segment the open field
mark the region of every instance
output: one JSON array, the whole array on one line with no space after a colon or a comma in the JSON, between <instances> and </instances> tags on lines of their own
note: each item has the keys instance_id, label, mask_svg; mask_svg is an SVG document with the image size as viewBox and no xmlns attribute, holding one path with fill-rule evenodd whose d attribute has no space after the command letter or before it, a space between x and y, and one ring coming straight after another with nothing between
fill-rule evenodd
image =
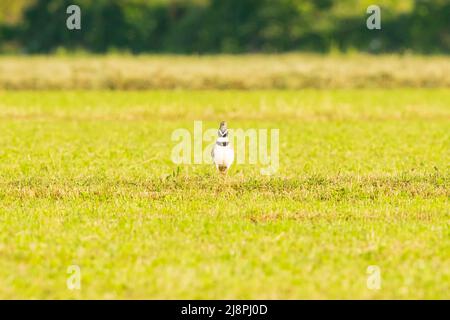
<instances>
[{"instance_id":1,"label":"open field","mask_svg":"<svg viewBox=\"0 0 450 320\"><path fill-rule=\"evenodd\" d=\"M378 89L372 90L235 91L187 91L113 92L109 91L0 92L0 298L421 298L449 298L450 286L450 151L450 93L448 89ZM177 166L171 162L171 133L178 128L192 129L194 120L203 120L205 127L215 128L221 119L227 119L231 128L280 128L280 170L273 176L261 176L257 166L247 165L233 166L228 176L220 178L211 165ZM81 266L82 290L70 291L66 286L68 265ZM383 287L375 292L366 287L368 265L380 266ZM1 58L0 87L14 87L4 72L6 58ZM444 77L442 68L436 68L434 74L443 86L449 86L448 74ZM202 68L190 62L184 67L202 73ZM421 81L421 69L416 67L417 77L407 81ZM64 86L65 80L57 78L56 86ZM45 64L45 58L36 58L37 65ZM67 67L85 64L76 60ZM34 77L30 74L21 73L17 77ZM226 66L213 72L227 72ZM44 71L43 81L51 81ZM388 67L382 64L376 73ZM68 86L78 87L78 80ZM27 65L20 58L18 65Z\"/></svg>"},{"instance_id":2,"label":"open field","mask_svg":"<svg viewBox=\"0 0 450 320\"><path fill-rule=\"evenodd\" d=\"M134 56L118 55L96 56L70 56L0 57L0 89L14 90L71 89L104 89L127 90L169 89L264 89L333 88L400 88L404 87L419 88L450 88L450 60L444 56L433 56L387 55L373 56L360 54L334 55L282 54L283 55L195 56Z\"/></svg>"}]
</instances>

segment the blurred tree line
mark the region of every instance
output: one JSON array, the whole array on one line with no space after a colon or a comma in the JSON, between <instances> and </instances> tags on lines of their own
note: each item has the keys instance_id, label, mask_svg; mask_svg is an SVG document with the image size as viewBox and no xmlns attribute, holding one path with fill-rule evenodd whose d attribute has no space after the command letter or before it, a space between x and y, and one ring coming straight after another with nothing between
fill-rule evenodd
<instances>
[{"instance_id":1,"label":"blurred tree line","mask_svg":"<svg viewBox=\"0 0 450 320\"><path fill-rule=\"evenodd\" d=\"M450 53L450 0L379 0L375 1L357 0L141 0L14 0L0 3L0 49L4 52L47 53L63 48L70 50L83 50L99 53L117 50L135 53L147 52L200 53L279 52L284 51L316 51L320 52L358 50L373 52L401 52L407 50L422 53ZM82 8L82 31L69 31L66 27L66 8L73 3ZM366 7L375 3L382 7L382 30L367 30L366 25Z\"/></svg>"}]
</instances>

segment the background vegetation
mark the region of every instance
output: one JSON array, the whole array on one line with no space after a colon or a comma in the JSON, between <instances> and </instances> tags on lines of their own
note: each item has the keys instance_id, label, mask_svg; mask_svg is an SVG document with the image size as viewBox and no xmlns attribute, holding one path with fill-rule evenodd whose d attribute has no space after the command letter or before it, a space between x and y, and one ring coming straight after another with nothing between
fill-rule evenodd
<instances>
[{"instance_id":1,"label":"background vegetation","mask_svg":"<svg viewBox=\"0 0 450 320\"><path fill-rule=\"evenodd\" d=\"M334 50L346 51L355 49L370 52L399 52L410 51L424 53L450 53L450 2L446 0L379 0L375 2L382 7L382 31L371 31L366 28L366 8L374 1L356 0L338 1L334 0L146 0L17 0L13 1L2 1L0 5L0 48L8 52L47 53L63 48L70 50L82 50L100 53L116 50L134 52L214 53L259 52L274 52L300 50L324 52ZM74 2L82 7L82 31L68 32L65 26L67 6Z\"/></svg>"},{"instance_id":2,"label":"background vegetation","mask_svg":"<svg viewBox=\"0 0 450 320\"><path fill-rule=\"evenodd\" d=\"M0 89L12 90L75 89L144 90L153 89L290 89L315 88L329 89L346 88L396 88L400 87L423 88L450 88L450 60L444 56L424 57L416 56L380 55L376 56L356 54L320 56L308 54L279 54L275 55L245 55L235 56L225 55L203 56L145 56L117 55L95 56L88 55L15 57L9 56L0 57Z\"/></svg>"}]
</instances>

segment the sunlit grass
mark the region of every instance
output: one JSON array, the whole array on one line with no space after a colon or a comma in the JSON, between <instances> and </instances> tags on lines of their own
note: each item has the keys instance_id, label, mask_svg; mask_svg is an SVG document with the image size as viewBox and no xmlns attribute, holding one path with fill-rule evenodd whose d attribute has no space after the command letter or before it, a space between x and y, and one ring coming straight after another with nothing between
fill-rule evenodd
<instances>
[{"instance_id":1,"label":"sunlit grass","mask_svg":"<svg viewBox=\"0 0 450 320\"><path fill-rule=\"evenodd\" d=\"M0 92L0 298L406 298L448 298L450 273L449 189L450 97L448 90L405 90L357 90L222 92L179 91L131 92ZM280 128L280 169L273 177L260 176L258 166L233 166L227 177L221 177L208 165L177 166L170 161L172 131L178 128L193 129L193 120L202 120L205 128L215 128L225 118L231 128ZM66 288L67 266L80 265L82 274L81 291L71 291ZM382 273L382 289L372 292L366 286L368 265L379 265Z\"/></svg>"},{"instance_id":2,"label":"sunlit grass","mask_svg":"<svg viewBox=\"0 0 450 320\"><path fill-rule=\"evenodd\" d=\"M361 54L331 55L294 54L262 55L253 54L233 56L227 55L205 56L138 56L116 55L100 56L80 55L70 56L0 57L0 89L29 89L33 90L48 89L105 89L128 90L161 89L266 89L333 88L380 88L419 87L446 88L450 87L450 60L445 56L384 55L374 56Z\"/></svg>"}]
</instances>

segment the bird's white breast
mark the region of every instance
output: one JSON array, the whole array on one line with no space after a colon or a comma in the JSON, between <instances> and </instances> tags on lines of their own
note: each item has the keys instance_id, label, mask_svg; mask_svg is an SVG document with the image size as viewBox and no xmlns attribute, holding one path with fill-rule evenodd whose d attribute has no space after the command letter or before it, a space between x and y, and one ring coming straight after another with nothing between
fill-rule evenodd
<instances>
[{"instance_id":1,"label":"bird's white breast","mask_svg":"<svg viewBox=\"0 0 450 320\"><path fill-rule=\"evenodd\" d=\"M213 159L216 166L225 166L228 168L230 167L234 160L234 153L233 149L229 146L222 146L216 145L214 146L213 155Z\"/></svg>"}]
</instances>

